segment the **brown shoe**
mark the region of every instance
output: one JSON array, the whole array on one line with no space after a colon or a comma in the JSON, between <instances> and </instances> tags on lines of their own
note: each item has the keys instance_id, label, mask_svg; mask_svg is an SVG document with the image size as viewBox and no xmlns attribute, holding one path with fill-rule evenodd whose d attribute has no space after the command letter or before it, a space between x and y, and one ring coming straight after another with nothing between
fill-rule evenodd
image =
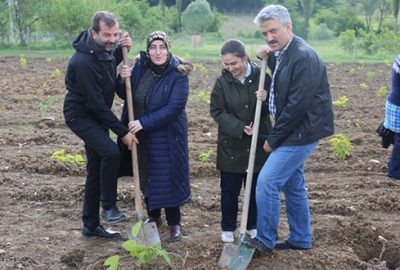
<instances>
[{"instance_id":1,"label":"brown shoe","mask_svg":"<svg viewBox=\"0 0 400 270\"><path fill-rule=\"evenodd\" d=\"M168 241L172 241L171 242L175 241L179 241L181 239L182 235L181 230L181 226L179 225L169 225L168 228L169 236Z\"/></svg>"}]
</instances>

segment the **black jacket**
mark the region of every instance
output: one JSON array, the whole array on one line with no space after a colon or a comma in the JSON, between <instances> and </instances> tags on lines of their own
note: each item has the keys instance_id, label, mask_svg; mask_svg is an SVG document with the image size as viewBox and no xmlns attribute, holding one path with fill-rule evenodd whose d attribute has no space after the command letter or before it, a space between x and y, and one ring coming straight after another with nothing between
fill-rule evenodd
<instances>
[{"instance_id":1,"label":"black jacket","mask_svg":"<svg viewBox=\"0 0 400 270\"><path fill-rule=\"evenodd\" d=\"M106 51L99 49L90 34L90 30L85 30L80 33L73 43L73 47L77 50L70 60L65 78L66 87L68 91L64 101L64 116L67 124L74 121L79 120L79 126L85 128L96 123L100 124L105 129L110 129L119 136L125 136L128 132L128 128L121 123L111 110L114 98L117 83L116 70L116 66L122 59L122 51L120 47L110 53Z\"/></svg>"},{"instance_id":2,"label":"black jacket","mask_svg":"<svg viewBox=\"0 0 400 270\"><path fill-rule=\"evenodd\" d=\"M275 123L274 127L268 136L267 141L271 148L275 149L280 146L291 146L308 144L333 134L334 130L332 102L329 83L327 77L326 67L312 48L302 39L295 36L284 54L275 76L274 89L274 99L276 108ZM272 71L274 71L276 59L273 55L268 60L268 64Z\"/></svg>"},{"instance_id":3,"label":"black jacket","mask_svg":"<svg viewBox=\"0 0 400 270\"><path fill-rule=\"evenodd\" d=\"M251 143L251 136L246 135L243 131L244 127L254 121L257 99L255 93L258 89L260 74L260 68L253 64L251 74L246 79L244 84L235 79L230 72L223 70L221 75L217 78L211 94L210 103L210 111L211 115L218 124L217 163L217 169L225 172L240 173L245 173L248 167L249 154ZM269 155L263 151L263 145L271 128L271 121L268 112L266 103L263 103L261 113L258 140L254 168L254 172L259 172ZM264 89L269 90L271 80L268 74L265 79Z\"/></svg>"}]
</instances>

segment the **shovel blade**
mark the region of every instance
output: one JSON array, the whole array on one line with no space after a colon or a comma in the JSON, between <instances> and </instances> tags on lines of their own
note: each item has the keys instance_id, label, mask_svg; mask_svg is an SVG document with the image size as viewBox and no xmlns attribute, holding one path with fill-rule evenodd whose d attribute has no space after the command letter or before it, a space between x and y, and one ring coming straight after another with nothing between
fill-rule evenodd
<instances>
[{"instance_id":1,"label":"shovel blade","mask_svg":"<svg viewBox=\"0 0 400 270\"><path fill-rule=\"evenodd\" d=\"M254 253L255 249L245 245L240 241L235 255L234 256L231 260L228 268L231 270L245 270L249 264L251 260Z\"/></svg>"},{"instance_id":2,"label":"shovel blade","mask_svg":"<svg viewBox=\"0 0 400 270\"><path fill-rule=\"evenodd\" d=\"M131 232L132 224L128 225L127 226L127 231L128 239L131 240L138 241L143 245L147 247L152 247L157 244L161 242L160 239L156 223L154 222L147 222L143 223L136 237L133 236Z\"/></svg>"},{"instance_id":3,"label":"shovel blade","mask_svg":"<svg viewBox=\"0 0 400 270\"><path fill-rule=\"evenodd\" d=\"M227 267L230 263L232 258L235 256L237 248L237 245L236 245L232 243L225 243L219 260L218 262L218 266L221 268L223 268Z\"/></svg>"}]
</instances>

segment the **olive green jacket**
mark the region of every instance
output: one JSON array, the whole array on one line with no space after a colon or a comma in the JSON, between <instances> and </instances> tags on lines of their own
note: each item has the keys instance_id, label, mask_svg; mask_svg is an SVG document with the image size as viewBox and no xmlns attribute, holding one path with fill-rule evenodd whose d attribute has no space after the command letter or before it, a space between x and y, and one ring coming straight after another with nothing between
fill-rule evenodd
<instances>
[{"instance_id":1,"label":"olive green jacket","mask_svg":"<svg viewBox=\"0 0 400 270\"><path fill-rule=\"evenodd\" d=\"M237 80L230 72L223 70L221 75L217 79L212 91L210 101L210 113L218 125L217 162L217 169L221 171L235 173L245 173L247 169L251 143L251 137L244 133L244 127L254 121L257 98L255 93L258 89L260 70L255 64L251 64L252 70L250 75L246 79L244 84ZM267 103L263 102L261 113L259 133L254 168L254 173L260 171L268 155L263 149L263 145L270 130L272 129L271 122L268 112ZM264 89L269 91L271 80L268 74L266 76Z\"/></svg>"}]
</instances>

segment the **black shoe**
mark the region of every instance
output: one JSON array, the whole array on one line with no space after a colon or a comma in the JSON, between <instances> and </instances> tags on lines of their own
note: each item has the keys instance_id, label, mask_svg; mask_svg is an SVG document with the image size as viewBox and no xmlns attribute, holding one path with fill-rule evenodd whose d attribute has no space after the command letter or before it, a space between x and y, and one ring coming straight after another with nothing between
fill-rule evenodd
<instances>
[{"instance_id":1,"label":"black shoe","mask_svg":"<svg viewBox=\"0 0 400 270\"><path fill-rule=\"evenodd\" d=\"M182 238L181 227L180 225L169 225L168 228L168 235L169 233L168 241L172 242L177 241L178 241Z\"/></svg>"},{"instance_id":2,"label":"black shoe","mask_svg":"<svg viewBox=\"0 0 400 270\"><path fill-rule=\"evenodd\" d=\"M120 222L126 220L126 216L120 213L117 207L113 206L115 207L113 207L109 209L104 209L102 214L103 220L105 224L112 224Z\"/></svg>"},{"instance_id":3,"label":"black shoe","mask_svg":"<svg viewBox=\"0 0 400 270\"><path fill-rule=\"evenodd\" d=\"M253 248L255 248L262 252L267 253L272 253L273 250L264 245L256 236L255 238L249 239L247 239L243 240L243 244Z\"/></svg>"},{"instance_id":4,"label":"black shoe","mask_svg":"<svg viewBox=\"0 0 400 270\"><path fill-rule=\"evenodd\" d=\"M275 249L285 250L289 249L296 250L307 250L311 248L307 248L295 246L291 244L286 240L282 240L284 241L277 241L275 245Z\"/></svg>"},{"instance_id":5,"label":"black shoe","mask_svg":"<svg viewBox=\"0 0 400 270\"><path fill-rule=\"evenodd\" d=\"M87 239L96 238L101 238L107 240L113 240L117 239L121 237L121 233L112 231L108 229L103 229L105 228L101 225L99 225L93 230L91 230L85 227L83 228L82 232L82 236Z\"/></svg>"}]
</instances>

